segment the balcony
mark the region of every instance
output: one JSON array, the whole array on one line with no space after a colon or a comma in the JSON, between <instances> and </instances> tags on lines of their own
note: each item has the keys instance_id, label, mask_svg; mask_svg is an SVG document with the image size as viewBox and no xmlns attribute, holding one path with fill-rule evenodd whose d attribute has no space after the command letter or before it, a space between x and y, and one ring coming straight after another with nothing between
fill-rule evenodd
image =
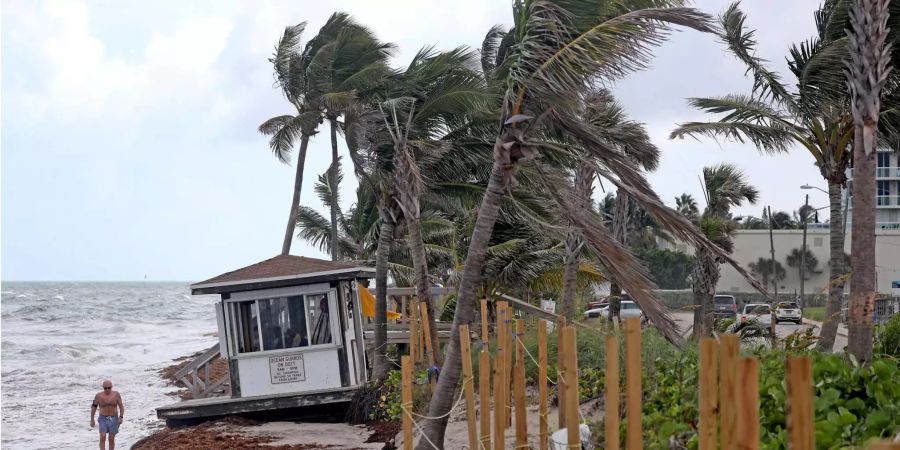
<instances>
[{"instance_id":1,"label":"balcony","mask_svg":"<svg viewBox=\"0 0 900 450\"><path fill-rule=\"evenodd\" d=\"M876 195L876 207L893 207L900 206L900 198L896 195Z\"/></svg>"},{"instance_id":2,"label":"balcony","mask_svg":"<svg viewBox=\"0 0 900 450\"><path fill-rule=\"evenodd\" d=\"M900 178L900 167L876 167L876 179L895 178Z\"/></svg>"}]
</instances>

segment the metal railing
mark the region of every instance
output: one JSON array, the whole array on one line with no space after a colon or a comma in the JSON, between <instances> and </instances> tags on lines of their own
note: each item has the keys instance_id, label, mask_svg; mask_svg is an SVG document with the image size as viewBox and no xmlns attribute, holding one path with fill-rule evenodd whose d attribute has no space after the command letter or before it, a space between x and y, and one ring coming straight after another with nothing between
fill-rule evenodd
<instances>
[{"instance_id":1,"label":"metal railing","mask_svg":"<svg viewBox=\"0 0 900 450\"><path fill-rule=\"evenodd\" d=\"M876 170L876 178L900 178L900 167L877 167Z\"/></svg>"},{"instance_id":2,"label":"metal railing","mask_svg":"<svg viewBox=\"0 0 900 450\"><path fill-rule=\"evenodd\" d=\"M896 195L876 195L876 206L896 206L900 205L900 198Z\"/></svg>"}]
</instances>

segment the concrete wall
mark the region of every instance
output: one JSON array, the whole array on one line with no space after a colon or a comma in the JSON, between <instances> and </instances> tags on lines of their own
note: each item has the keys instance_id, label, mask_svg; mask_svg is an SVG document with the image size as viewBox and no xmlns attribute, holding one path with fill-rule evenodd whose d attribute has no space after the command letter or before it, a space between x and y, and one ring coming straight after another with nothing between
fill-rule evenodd
<instances>
[{"instance_id":1,"label":"concrete wall","mask_svg":"<svg viewBox=\"0 0 900 450\"><path fill-rule=\"evenodd\" d=\"M891 293L892 280L900 282L900 230L877 230L876 245L877 291L884 293ZM818 259L820 273L809 274L805 290L807 294L822 294L831 278L828 268L828 261L830 257L829 229L809 229L807 236L807 247ZM786 278L779 283L779 294L799 292L799 273L797 269L787 265L786 258L792 249L802 247L802 230L774 230L773 235L776 260L780 262L786 271ZM745 267L761 258L771 259L769 230L738 230L735 236L735 249L733 257ZM752 287L729 265L721 265L721 278L716 290L732 292L752 292ZM850 251L849 234L845 247L846 253Z\"/></svg>"}]
</instances>

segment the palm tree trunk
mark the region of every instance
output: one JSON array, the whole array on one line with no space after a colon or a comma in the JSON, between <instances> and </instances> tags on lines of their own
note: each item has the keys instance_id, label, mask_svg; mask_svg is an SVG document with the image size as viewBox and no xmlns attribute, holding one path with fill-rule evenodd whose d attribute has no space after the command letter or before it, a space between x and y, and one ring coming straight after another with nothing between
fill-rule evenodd
<instances>
[{"instance_id":1,"label":"palm tree trunk","mask_svg":"<svg viewBox=\"0 0 900 450\"><path fill-rule=\"evenodd\" d=\"M863 144L861 124L858 124L854 139L854 150L853 225L851 231L851 257L852 277L850 285L850 294L848 328L848 350L858 361L865 362L871 359L873 348L873 319L875 292L875 211L874 198L876 191L876 184L874 176L876 153L874 149L867 154Z\"/></svg>"},{"instance_id":2,"label":"palm tree trunk","mask_svg":"<svg viewBox=\"0 0 900 450\"><path fill-rule=\"evenodd\" d=\"M561 315L565 316L568 321L573 321L575 314L575 293L577 285L578 261L578 255L583 244L583 236L579 230L570 225L565 243L566 244L564 262L563 291L561 309ZM582 163L576 172L574 182L576 199L575 203L576 207L581 209L590 208L591 194L591 187L593 179L593 171L588 163Z\"/></svg>"},{"instance_id":3,"label":"palm tree trunk","mask_svg":"<svg viewBox=\"0 0 900 450\"><path fill-rule=\"evenodd\" d=\"M714 324L714 299L716 286L719 278L718 263L710 252L702 248L698 248L695 253L695 259L692 273L694 300L694 335L698 337L711 336Z\"/></svg>"},{"instance_id":4,"label":"palm tree trunk","mask_svg":"<svg viewBox=\"0 0 900 450\"><path fill-rule=\"evenodd\" d=\"M627 248L628 234L628 226L631 215L629 198L625 193L620 190L616 194L614 215L612 221L612 228L614 237L622 246ZM620 284L613 278L610 285L609 311L608 318L610 322L620 321L621 305L621 298L622 292Z\"/></svg>"},{"instance_id":5,"label":"palm tree trunk","mask_svg":"<svg viewBox=\"0 0 900 450\"><path fill-rule=\"evenodd\" d=\"M395 199L403 212L408 232L408 245L415 272L418 302L425 304L428 315L429 334L431 335L432 353L436 365L441 366L443 362L443 353L441 349L436 325L437 317L431 292L431 287L424 241L421 231L419 199L415 181L412 177L414 166L411 153L406 145L406 140L404 136L395 145L394 159L395 163Z\"/></svg>"},{"instance_id":6,"label":"palm tree trunk","mask_svg":"<svg viewBox=\"0 0 900 450\"><path fill-rule=\"evenodd\" d=\"M289 218L287 224L282 248L281 255L288 255L290 251L294 234L296 229L297 215L299 210L306 155L309 141L309 136L304 133L301 137L300 149L298 155L292 201Z\"/></svg>"},{"instance_id":7,"label":"palm tree trunk","mask_svg":"<svg viewBox=\"0 0 900 450\"><path fill-rule=\"evenodd\" d=\"M444 364L436 389L428 408L428 416L441 418L424 420L424 437L419 442L416 450L433 450L429 440L442 449L446 427L449 417L444 415L452 408L460 378L461 360L458 348L459 336L459 325L472 323L477 288L481 285L482 272L488 246L494 225L497 219L503 194L518 163L509 162L509 150L501 147L505 136L501 136L494 145L495 159L470 242L461 280L459 285L451 337Z\"/></svg>"},{"instance_id":8,"label":"palm tree trunk","mask_svg":"<svg viewBox=\"0 0 900 450\"><path fill-rule=\"evenodd\" d=\"M384 381L390 368L386 357L387 345L387 279L389 256L395 226L392 216L379 204L379 212L381 219L376 255L375 275L376 291L374 342L373 377L376 381Z\"/></svg>"},{"instance_id":9,"label":"palm tree trunk","mask_svg":"<svg viewBox=\"0 0 900 450\"><path fill-rule=\"evenodd\" d=\"M428 313L429 331L433 348L432 351L436 365L440 367L443 363L443 353L440 346L436 324L436 315L433 299L431 295L431 284L428 278L428 269L423 238L421 232L420 224L418 214L414 217L408 217L406 221L409 235L409 244L411 257L415 271L418 302L425 304Z\"/></svg>"},{"instance_id":10,"label":"palm tree trunk","mask_svg":"<svg viewBox=\"0 0 900 450\"><path fill-rule=\"evenodd\" d=\"M338 234L337 212L338 204L338 167L339 161L338 157L337 136L337 118L329 118L330 126L330 133L332 152L332 163L329 172L331 191L331 206L330 210L331 228L331 246L332 260L337 261L340 257Z\"/></svg>"},{"instance_id":11,"label":"palm tree trunk","mask_svg":"<svg viewBox=\"0 0 900 450\"><path fill-rule=\"evenodd\" d=\"M839 280L846 272L844 265L844 229L838 225L843 223L841 205L841 184L829 180L830 218L830 254L829 265L830 269L828 299L827 298L825 320L819 335L817 350L831 352L833 349L839 322L839 316L841 305L841 298L844 290L845 282Z\"/></svg>"},{"instance_id":12,"label":"palm tree trunk","mask_svg":"<svg viewBox=\"0 0 900 450\"><path fill-rule=\"evenodd\" d=\"M878 124L881 107L881 93L890 65L890 53L885 45L887 36L888 0L857 0L851 5L850 26L848 37L850 61L848 65L848 82L851 92L854 127L854 216L851 243L851 261L852 273L848 331L848 351L862 363L871 361L873 349L873 315L876 292L875 275L875 195L876 191L875 170Z\"/></svg>"},{"instance_id":13,"label":"palm tree trunk","mask_svg":"<svg viewBox=\"0 0 900 450\"><path fill-rule=\"evenodd\" d=\"M578 255L582 242L582 235L575 229L571 227L569 228L565 242L565 253L563 263L563 288L560 315L564 316L570 322L574 319L575 311L575 293L577 281Z\"/></svg>"}]
</instances>

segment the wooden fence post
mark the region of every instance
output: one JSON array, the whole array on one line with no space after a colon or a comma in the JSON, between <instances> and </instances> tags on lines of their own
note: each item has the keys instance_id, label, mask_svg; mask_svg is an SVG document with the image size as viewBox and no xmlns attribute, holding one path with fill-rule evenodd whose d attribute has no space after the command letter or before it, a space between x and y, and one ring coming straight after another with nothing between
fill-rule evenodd
<instances>
[{"instance_id":1,"label":"wooden fence post","mask_svg":"<svg viewBox=\"0 0 900 450\"><path fill-rule=\"evenodd\" d=\"M566 428L565 414L561 413L565 410L566 384L565 383L565 357L564 335L563 331L566 326L566 320L564 316L558 316L556 327L557 337L557 384L558 416L558 429Z\"/></svg>"},{"instance_id":2,"label":"wooden fence post","mask_svg":"<svg viewBox=\"0 0 900 450\"><path fill-rule=\"evenodd\" d=\"M699 393L700 414L699 429L699 450L714 450L718 448L716 437L717 433L717 420L716 416L718 379L717 375L716 342L715 338L702 338L700 342Z\"/></svg>"},{"instance_id":3,"label":"wooden fence post","mask_svg":"<svg viewBox=\"0 0 900 450\"><path fill-rule=\"evenodd\" d=\"M478 443L474 391L474 380L470 350L470 340L469 326L464 324L459 326L460 350L463 372L463 383L466 399L469 446L470 449L477 449Z\"/></svg>"},{"instance_id":4,"label":"wooden fence post","mask_svg":"<svg viewBox=\"0 0 900 450\"><path fill-rule=\"evenodd\" d=\"M630 317L625 319L625 327L626 377L626 417L627 421L626 446L627 450L642 450L641 399L641 342L640 317Z\"/></svg>"},{"instance_id":5,"label":"wooden fence post","mask_svg":"<svg viewBox=\"0 0 900 450\"><path fill-rule=\"evenodd\" d=\"M409 354L414 364L422 361L421 352L421 346L419 346L419 333L417 308L410 308L410 320L408 321L409 327Z\"/></svg>"},{"instance_id":6,"label":"wooden fence post","mask_svg":"<svg viewBox=\"0 0 900 450\"><path fill-rule=\"evenodd\" d=\"M516 449L528 449L527 417L525 391L525 371L524 344L521 339L524 334L524 327L522 319L516 319L516 364L514 374L514 389L515 403L516 425Z\"/></svg>"},{"instance_id":7,"label":"wooden fence post","mask_svg":"<svg viewBox=\"0 0 900 450\"><path fill-rule=\"evenodd\" d=\"M411 413L412 407L412 363L408 355L402 355L401 360L402 405L404 410L402 427L403 429L403 446L404 450L413 450L413 426Z\"/></svg>"},{"instance_id":8,"label":"wooden fence post","mask_svg":"<svg viewBox=\"0 0 900 450\"><path fill-rule=\"evenodd\" d=\"M422 334L424 335L425 345L425 349L429 356L429 360L428 363L432 366L436 365L435 354L433 350L434 343L432 341L430 331L429 317L428 315L427 308L421 301L415 301L419 310L419 315L421 319ZM432 393L435 391L436 385L436 377L429 376Z\"/></svg>"},{"instance_id":9,"label":"wooden fence post","mask_svg":"<svg viewBox=\"0 0 900 450\"><path fill-rule=\"evenodd\" d=\"M481 340L486 346L489 341L489 324L487 302L487 298L480 300L481 308L480 307L481 315Z\"/></svg>"},{"instance_id":10,"label":"wooden fence post","mask_svg":"<svg viewBox=\"0 0 900 450\"><path fill-rule=\"evenodd\" d=\"M737 446L736 432L737 424L737 371L739 347L739 339L737 335L728 333L720 336L719 368L720 384L720 394L721 450L735 450Z\"/></svg>"},{"instance_id":11,"label":"wooden fence post","mask_svg":"<svg viewBox=\"0 0 900 450\"><path fill-rule=\"evenodd\" d=\"M491 437L490 418L491 412L490 387L491 381L490 360L487 345L485 342L479 355L479 375L480 419L480 426L482 450L491 450Z\"/></svg>"},{"instance_id":12,"label":"wooden fence post","mask_svg":"<svg viewBox=\"0 0 900 450\"><path fill-rule=\"evenodd\" d=\"M547 322L542 319L538 319L538 374L539 396L539 450L548 450L548 445L549 429L548 418L547 365L548 361L547 348Z\"/></svg>"},{"instance_id":13,"label":"wooden fence post","mask_svg":"<svg viewBox=\"0 0 900 450\"><path fill-rule=\"evenodd\" d=\"M758 360L754 358L740 358L738 393L737 443L739 450L759 450L759 393L758 370Z\"/></svg>"},{"instance_id":14,"label":"wooden fence post","mask_svg":"<svg viewBox=\"0 0 900 450\"><path fill-rule=\"evenodd\" d=\"M811 360L807 357L788 357L786 364L787 404L788 413L787 420L787 429L789 437L789 449L794 450L811 450L815 448L814 439L812 391L812 377Z\"/></svg>"},{"instance_id":15,"label":"wooden fence post","mask_svg":"<svg viewBox=\"0 0 900 450\"><path fill-rule=\"evenodd\" d=\"M609 335L606 339L606 361L605 384L605 414L604 418L605 434L605 450L619 450L620 443L619 434L619 422L620 414L619 399L620 401L619 376L620 371L619 364L619 344L616 335Z\"/></svg>"},{"instance_id":16,"label":"wooden fence post","mask_svg":"<svg viewBox=\"0 0 900 450\"><path fill-rule=\"evenodd\" d=\"M504 386L505 358L504 354L509 350L505 348L505 327L503 326L505 318L505 302L497 302L495 308L496 315L495 334L497 346L497 351L494 360L494 444L495 450L505 450L505 423L506 403L504 399L506 391Z\"/></svg>"},{"instance_id":17,"label":"wooden fence post","mask_svg":"<svg viewBox=\"0 0 900 450\"><path fill-rule=\"evenodd\" d=\"M514 391L513 385L514 381L514 361L515 355L514 350L516 346L513 316L513 309L507 305L506 314L506 329L507 347L511 350L505 354L507 360L506 364L507 366L505 386L507 390L506 397L507 404L506 415L507 422L505 427L512 428L514 397L513 399Z\"/></svg>"},{"instance_id":18,"label":"wooden fence post","mask_svg":"<svg viewBox=\"0 0 900 450\"><path fill-rule=\"evenodd\" d=\"M580 407L579 394L578 390L579 386L577 375L577 344L575 326L569 325L564 329L566 349L566 376L568 380L566 385L567 395L566 400L567 448L573 448L577 449L581 448L580 422Z\"/></svg>"}]
</instances>

